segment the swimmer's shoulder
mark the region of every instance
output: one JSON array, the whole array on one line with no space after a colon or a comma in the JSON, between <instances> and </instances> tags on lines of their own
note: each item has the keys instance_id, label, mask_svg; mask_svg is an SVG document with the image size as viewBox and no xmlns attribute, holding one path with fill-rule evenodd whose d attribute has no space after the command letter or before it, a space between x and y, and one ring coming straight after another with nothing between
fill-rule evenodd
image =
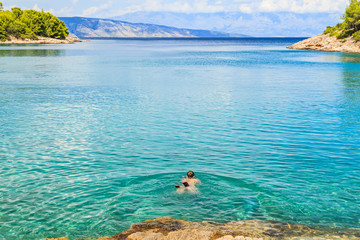
<instances>
[{"instance_id":1,"label":"swimmer's shoulder","mask_svg":"<svg viewBox=\"0 0 360 240\"><path fill-rule=\"evenodd\" d=\"M194 178L195 179L191 179L191 182L194 183L192 184L201 183L200 179Z\"/></svg>"}]
</instances>

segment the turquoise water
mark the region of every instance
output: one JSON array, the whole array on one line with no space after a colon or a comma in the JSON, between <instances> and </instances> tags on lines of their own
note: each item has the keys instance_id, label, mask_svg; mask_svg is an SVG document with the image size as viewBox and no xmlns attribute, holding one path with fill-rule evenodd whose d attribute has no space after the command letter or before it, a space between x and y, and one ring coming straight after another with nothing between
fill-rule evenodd
<instances>
[{"instance_id":1,"label":"turquoise water","mask_svg":"<svg viewBox=\"0 0 360 240\"><path fill-rule=\"evenodd\" d=\"M273 220L327 228L360 228L360 55L288 50L284 48L300 39L234 39L230 40L100 40L69 45L13 46L0 46L0 239L28 239L67 236L74 238L112 235L126 229L133 223L160 216L166 216L195 221L206 220L223 221L252 219ZM176 194L174 186L188 170L193 170L202 182L196 194Z\"/></svg>"}]
</instances>

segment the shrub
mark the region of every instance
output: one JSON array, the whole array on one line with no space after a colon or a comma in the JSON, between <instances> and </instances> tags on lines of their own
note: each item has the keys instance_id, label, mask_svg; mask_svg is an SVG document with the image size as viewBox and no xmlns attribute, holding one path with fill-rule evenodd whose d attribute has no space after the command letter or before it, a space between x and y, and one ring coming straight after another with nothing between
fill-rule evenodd
<instances>
[{"instance_id":1,"label":"shrub","mask_svg":"<svg viewBox=\"0 0 360 240\"><path fill-rule=\"evenodd\" d=\"M360 41L360 31L355 32L353 35L352 35L355 41Z\"/></svg>"},{"instance_id":2,"label":"shrub","mask_svg":"<svg viewBox=\"0 0 360 240\"><path fill-rule=\"evenodd\" d=\"M342 39L346 38L350 36L352 36L352 35L354 32L354 30L352 29L348 30L344 30L338 33L337 36L338 39Z\"/></svg>"},{"instance_id":3,"label":"shrub","mask_svg":"<svg viewBox=\"0 0 360 240\"><path fill-rule=\"evenodd\" d=\"M331 35L335 33L336 31L336 27L334 27L328 26L324 32L324 34L330 34Z\"/></svg>"}]
</instances>

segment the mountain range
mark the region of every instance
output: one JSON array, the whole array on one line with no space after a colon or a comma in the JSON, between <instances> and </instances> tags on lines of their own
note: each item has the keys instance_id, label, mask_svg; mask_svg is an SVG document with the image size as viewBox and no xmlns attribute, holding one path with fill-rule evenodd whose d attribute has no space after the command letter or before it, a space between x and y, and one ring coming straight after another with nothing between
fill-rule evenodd
<instances>
[{"instance_id":1,"label":"mountain range","mask_svg":"<svg viewBox=\"0 0 360 240\"><path fill-rule=\"evenodd\" d=\"M155 24L135 23L111 19L90 18L80 17L61 17L60 20L64 21L68 28L71 36L82 38L148 38L167 37L171 38L186 37L218 38L237 37L249 37L242 34L233 34L207 30L197 30L185 28L178 28Z\"/></svg>"},{"instance_id":2,"label":"mountain range","mask_svg":"<svg viewBox=\"0 0 360 240\"><path fill-rule=\"evenodd\" d=\"M133 22L166 25L181 28L185 28L206 29L211 31L224 32L235 34L244 34L257 37L306 37L322 33L327 26L333 26L338 23L342 14L337 12L311 13L277 12L259 12L255 13L233 12L197 13L161 12L149 12L137 11L139 12L127 13L111 19Z\"/></svg>"}]
</instances>

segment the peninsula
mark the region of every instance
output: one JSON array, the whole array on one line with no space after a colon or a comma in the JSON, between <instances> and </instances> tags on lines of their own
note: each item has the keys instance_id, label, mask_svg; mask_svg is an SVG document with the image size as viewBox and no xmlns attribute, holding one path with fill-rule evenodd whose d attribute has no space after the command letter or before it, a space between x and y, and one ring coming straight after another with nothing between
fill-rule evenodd
<instances>
[{"instance_id":1,"label":"peninsula","mask_svg":"<svg viewBox=\"0 0 360 240\"><path fill-rule=\"evenodd\" d=\"M326 51L339 52L360 53L360 0L350 0L350 5L346 9L345 13L342 18L344 21L340 23L333 27L329 26L323 33L297 43L293 45L288 47L290 49L305 50Z\"/></svg>"},{"instance_id":2,"label":"peninsula","mask_svg":"<svg viewBox=\"0 0 360 240\"><path fill-rule=\"evenodd\" d=\"M72 43L80 40L67 37L69 34L68 29L63 21L61 21L55 16L48 12L32 10L23 10L17 7L13 7L11 10L3 11L3 5L0 1L0 44L42 44L46 43L51 44Z\"/></svg>"}]
</instances>

